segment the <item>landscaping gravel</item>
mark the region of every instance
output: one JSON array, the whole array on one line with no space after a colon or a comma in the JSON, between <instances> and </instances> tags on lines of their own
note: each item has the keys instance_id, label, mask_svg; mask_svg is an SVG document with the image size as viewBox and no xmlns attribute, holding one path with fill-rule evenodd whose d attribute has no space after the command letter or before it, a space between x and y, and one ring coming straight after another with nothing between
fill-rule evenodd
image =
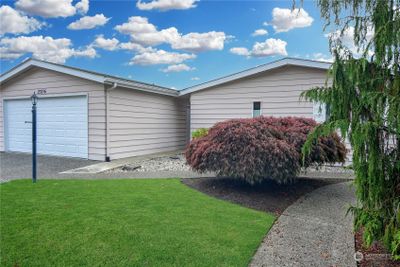
<instances>
[{"instance_id":1,"label":"landscaping gravel","mask_svg":"<svg viewBox=\"0 0 400 267\"><path fill-rule=\"evenodd\" d=\"M354 173L352 169L349 167L344 167L340 165L335 165L331 166L327 165L326 166L312 167L310 167L303 171L306 173L309 172L314 172L331 173L352 174Z\"/></svg>"},{"instance_id":2,"label":"landscaping gravel","mask_svg":"<svg viewBox=\"0 0 400 267\"><path fill-rule=\"evenodd\" d=\"M159 156L151 158L138 160L120 167L110 170L110 172L141 172L164 171L191 171L190 166L187 165L184 155L181 153L177 153L177 154L165 156Z\"/></svg>"},{"instance_id":3,"label":"landscaping gravel","mask_svg":"<svg viewBox=\"0 0 400 267\"><path fill-rule=\"evenodd\" d=\"M138 172L170 171L174 171L183 172L191 171L191 168L186 163L183 153L177 153L173 154L169 154L160 156L156 156L148 158L143 158L135 159L128 163L122 166L113 169L107 172L115 173ZM317 168L313 167L309 167L307 170L303 170L299 175L305 177L307 176L312 177L317 176L333 178L337 175L344 176L344 178L349 178L354 173L351 169L340 166L321 166Z\"/></svg>"}]
</instances>

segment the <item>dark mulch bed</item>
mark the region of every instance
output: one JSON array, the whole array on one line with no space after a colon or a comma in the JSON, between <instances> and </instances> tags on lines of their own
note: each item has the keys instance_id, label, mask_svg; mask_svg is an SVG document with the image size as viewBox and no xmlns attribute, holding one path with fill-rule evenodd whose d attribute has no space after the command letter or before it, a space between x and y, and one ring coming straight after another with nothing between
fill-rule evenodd
<instances>
[{"instance_id":1,"label":"dark mulch bed","mask_svg":"<svg viewBox=\"0 0 400 267\"><path fill-rule=\"evenodd\" d=\"M390 254L380 242L376 242L369 248L363 247L362 242L362 236L363 232L361 228L359 231L355 233L355 245L356 251L363 253L363 260L357 264L360 267L400 267L400 261L395 261L390 259Z\"/></svg>"},{"instance_id":2,"label":"dark mulch bed","mask_svg":"<svg viewBox=\"0 0 400 267\"><path fill-rule=\"evenodd\" d=\"M245 206L246 207L262 211L269 212L279 215L290 205L303 195L323 186L339 182L343 182L345 180L331 179L313 179L299 178L296 183L289 185L279 185L273 182L266 182L255 187L234 179L224 178L201 178L195 179L189 178L187 179L181 179L183 183L191 187L208 195L221 199Z\"/></svg>"}]
</instances>

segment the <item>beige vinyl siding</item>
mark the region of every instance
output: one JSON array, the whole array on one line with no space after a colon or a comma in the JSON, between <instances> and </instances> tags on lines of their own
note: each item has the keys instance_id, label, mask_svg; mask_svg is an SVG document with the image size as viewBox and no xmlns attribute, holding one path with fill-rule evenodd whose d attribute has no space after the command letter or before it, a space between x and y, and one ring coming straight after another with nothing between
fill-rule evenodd
<instances>
[{"instance_id":1,"label":"beige vinyl siding","mask_svg":"<svg viewBox=\"0 0 400 267\"><path fill-rule=\"evenodd\" d=\"M204 127L209 128L217 122L235 118L248 118L252 117L253 102L260 101L262 115L269 116L294 116L313 117L313 107L312 103L300 100L300 93L312 87L324 85L326 78L326 70L322 70L310 68L293 66L288 66L251 76L196 92L192 93L190 97L191 115L191 131Z\"/></svg>"},{"instance_id":2,"label":"beige vinyl siding","mask_svg":"<svg viewBox=\"0 0 400 267\"><path fill-rule=\"evenodd\" d=\"M104 85L76 77L44 69L34 68L25 72L1 85L0 92L0 150L4 151L3 109L2 107L4 98L30 97L35 90L42 89L46 89L48 96L58 96L73 94L88 94L88 144L89 159L96 160L105 160L105 102Z\"/></svg>"},{"instance_id":3,"label":"beige vinyl siding","mask_svg":"<svg viewBox=\"0 0 400 267\"><path fill-rule=\"evenodd\" d=\"M5 150L4 133L4 127L3 110L3 98L2 85L0 85L0 151L4 151Z\"/></svg>"},{"instance_id":4,"label":"beige vinyl siding","mask_svg":"<svg viewBox=\"0 0 400 267\"><path fill-rule=\"evenodd\" d=\"M109 153L111 160L126 157L176 150L184 148L187 139L186 124L186 107L185 100L173 97L142 92L129 89L118 88L109 92L109 106L108 110L109 114Z\"/></svg>"}]
</instances>

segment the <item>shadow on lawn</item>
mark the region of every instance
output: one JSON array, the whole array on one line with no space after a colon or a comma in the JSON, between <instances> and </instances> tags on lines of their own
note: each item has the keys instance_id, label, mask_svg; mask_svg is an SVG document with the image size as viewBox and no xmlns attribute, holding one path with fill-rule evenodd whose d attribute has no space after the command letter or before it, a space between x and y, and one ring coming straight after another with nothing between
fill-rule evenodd
<instances>
[{"instance_id":1,"label":"shadow on lawn","mask_svg":"<svg viewBox=\"0 0 400 267\"><path fill-rule=\"evenodd\" d=\"M272 181L267 181L261 184L252 186L239 180L230 178L188 178L180 180L188 186L206 194L220 199L228 201L250 208L261 211L270 212L278 216L289 206L302 196L320 187L331 184L346 181L342 179L315 179L301 178L297 179L295 183L287 185L280 185Z\"/></svg>"}]
</instances>

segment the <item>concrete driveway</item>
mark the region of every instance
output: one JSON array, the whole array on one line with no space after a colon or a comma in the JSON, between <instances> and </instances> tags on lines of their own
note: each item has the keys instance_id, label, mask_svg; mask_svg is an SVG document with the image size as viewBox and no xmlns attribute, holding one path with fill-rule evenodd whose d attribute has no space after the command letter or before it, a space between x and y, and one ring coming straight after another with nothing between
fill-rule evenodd
<instances>
[{"instance_id":1,"label":"concrete driveway","mask_svg":"<svg viewBox=\"0 0 400 267\"><path fill-rule=\"evenodd\" d=\"M157 170L157 169L145 172L130 171L116 172L110 170L126 164L135 164L144 160L162 156L176 155L176 151L172 152L159 153L150 155L133 157L115 160L111 162L105 162L74 158L38 155L38 179L96 179L141 178L189 178L214 177L214 173L198 173L190 170L186 171ZM30 154L20 153L0 152L0 182L5 181L19 179L31 179L32 158ZM353 179L352 174L346 173L338 173L333 171L327 172L317 172L309 171L306 173L301 173L300 177L314 178L318 179L323 178L342 178L345 180Z\"/></svg>"},{"instance_id":2,"label":"concrete driveway","mask_svg":"<svg viewBox=\"0 0 400 267\"><path fill-rule=\"evenodd\" d=\"M32 166L32 158L30 154L21 153L5 152L0 152L0 180L4 181L25 178L31 178ZM45 178L54 178L58 177L59 172L81 167L97 163L97 161L93 161L84 159L61 157L51 156L47 156L40 155L38 158L38 177Z\"/></svg>"},{"instance_id":3,"label":"concrete driveway","mask_svg":"<svg viewBox=\"0 0 400 267\"><path fill-rule=\"evenodd\" d=\"M92 172L80 171L79 168L89 166L85 169L99 169L100 165L110 168L114 168L127 163L131 163L139 159L145 158L150 156L142 156L116 160L109 162L104 162L73 158L50 156L42 156L38 156L38 179L107 179L130 178L188 178L209 177L209 174L200 174L190 171L156 171L158 170L147 172L127 172L117 173L109 171ZM32 176L32 159L30 154L5 152L0 152L0 182L18 179L30 179ZM78 172L74 172L74 168L78 170ZM60 173L67 171L72 171L73 172Z\"/></svg>"}]
</instances>

